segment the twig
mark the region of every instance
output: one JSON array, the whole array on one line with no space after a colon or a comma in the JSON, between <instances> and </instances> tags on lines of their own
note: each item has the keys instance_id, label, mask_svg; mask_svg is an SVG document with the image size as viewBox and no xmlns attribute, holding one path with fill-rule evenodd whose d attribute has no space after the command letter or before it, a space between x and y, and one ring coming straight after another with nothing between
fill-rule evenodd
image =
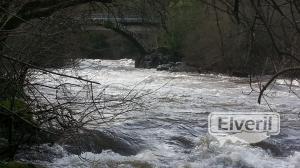
<instances>
[{"instance_id":1,"label":"twig","mask_svg":"<svg viewBox=\"0 0 300 168\"><path fill-rule=\"evenodd\" d=\"M59 73L48 70L34 65L27 63L24 62L10 57L5 55L1 55L0 57L2 57L8 60L9 60L25 65L35 69L41 70L41 71L52 74L65 77L74 79L87 82L99 85L101 85L101 83L90 80L84 79L80 77L77 77L69 75Z\"/></svg>"},{"instance_id":2,"label":"twig","mask_svg":"<svg viewBox=\"0 0 300 168\"><path fill-rule=\"evenodd\" d=\"M300 71L300 67L294 67L296 68L291 68L285 69L281 71L280 71L274 75L262 89L261 89L258 100L258 103L261 104L261 99L263 95L263 94L265 91L274 80L279 76L283 74L295 71Z\"/></svg>"}]
</instances>

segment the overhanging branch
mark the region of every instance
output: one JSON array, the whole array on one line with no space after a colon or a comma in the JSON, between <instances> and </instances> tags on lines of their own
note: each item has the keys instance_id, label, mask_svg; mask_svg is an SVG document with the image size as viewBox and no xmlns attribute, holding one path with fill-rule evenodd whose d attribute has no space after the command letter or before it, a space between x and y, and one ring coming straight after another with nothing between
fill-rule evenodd
<instances>
[{"instance_id":1,"label":"overhanging branch","mask_svg":"<svg viewBox=\"0 0 300 168\"><path fill-rule=\"evenodd\" d=\"M267 83L262 89L260 92L258 100L259 105L261 103L261 99L265 91L275 79L276 79L281 75L292 72L300 71L300 67L294 67L296 68L291 68L285 69L275 74Z\"/></svg>"},{"instance_id":2,"label":"overhanging branch","mask_svg":"<svg viewBox=\"0 0 300 168\"><path fill-rule=\"evenodd\" d=\"M25 65L31 68L35 69L48 73L56 75L65 77L75 79L77 80L86 82L94 84L100 85L102 84L98 82L85 79L84 79L80 77L73 76L59 73L48 70L31 64L15 59L5 55L1 55L0 57L4 58L5 59L10 60L14 62L16 62L20 64Z\"/></svg>"},{"instance_id":3,"label":"overhanging branch","mask_svg":"<svg viewBox=\"0 0 300 168\"><path fill-rule=\"evenodd\" d=\"M24 6L23 4L22 8L17 12L16 11L16 15L12 17L7 21L3 27L4 30L10 30L14 29L18 27L23 23L24 23L24 20L27 21L37 18L43 17L47 17L59 10L73 6L75 6L91 2L110 3L112 3L112 0L69 0L65 1L59 0L37 0L26 3Z\"/></svg>"}]
</instances>

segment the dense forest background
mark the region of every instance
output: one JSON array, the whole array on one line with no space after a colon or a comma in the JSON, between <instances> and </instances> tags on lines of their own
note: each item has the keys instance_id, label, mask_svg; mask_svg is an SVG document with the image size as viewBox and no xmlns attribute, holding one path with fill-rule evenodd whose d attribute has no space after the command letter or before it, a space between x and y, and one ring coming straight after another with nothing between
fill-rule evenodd
<instances>
[{"instance_id":1,"label":"dense forest background","mask_svg":"<svg viewBox=\"0 0 300 168\"><path fill-rule=\"evenodd\" d=\"M276 2L270 1L253 1L239 3L238 13L234 1L170 0L149 2L145 0L135 1L114 1L106 6L92 5L82 5L57 11L42 20L34 19L18 27L17 34L11 35L6 41L8 47L4 48L8 52L20 53L19 49L26 50L26 54L32 56L40 65L41 61L49 62L56 61L59 65L63 58L103 58L108 59L131 58L136 59L140 53L137 44L132 41L129 36L137 36L137 43L146 43L146 50L150 52L157 49L162 48L175 59L170 60L174 62L181 61L198 68L202 72L211 71L232 74L238 73L243 74L259 74L263 73L270 74L275 73L274 69L279 70L290 64L288 55L294 55L298 50L298 23L297 19L299 16L297 2L284 0ZM144 30L137 33L123 23L116 23L125 18L133 18L142 19L138 26L142 25ZM102 16L102 22L91 23L92 17L96 14ZM49 59L41 59L37 53L46 52L42 54ZM147 21L156 22L156 26L147 25ZM100 29L102 25L110 30ZM129 29L125 31L120 29Z\"/></svg>"}]
</instances>

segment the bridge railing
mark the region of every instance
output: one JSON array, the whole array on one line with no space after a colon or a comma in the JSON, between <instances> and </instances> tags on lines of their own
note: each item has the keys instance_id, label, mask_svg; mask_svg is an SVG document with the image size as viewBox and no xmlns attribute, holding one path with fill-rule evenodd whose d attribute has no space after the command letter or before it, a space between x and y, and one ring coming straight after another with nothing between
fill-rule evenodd
<instances>
[{"instance_id":1,"label":"bridge railing","mask_svg":"<svg viewBox=\"0 0 300 168\"><path fill-rule=\"evenodd\" d=\"M103 23L108 22L117 23L125 25L142 25L144 24L157 26L160 24L159 20L152 19L146 18L140 16L134 15L121 16L117 16L101 14L92 14L85 16L85 18L97 23Z\"/></svg>"}]
</instances>

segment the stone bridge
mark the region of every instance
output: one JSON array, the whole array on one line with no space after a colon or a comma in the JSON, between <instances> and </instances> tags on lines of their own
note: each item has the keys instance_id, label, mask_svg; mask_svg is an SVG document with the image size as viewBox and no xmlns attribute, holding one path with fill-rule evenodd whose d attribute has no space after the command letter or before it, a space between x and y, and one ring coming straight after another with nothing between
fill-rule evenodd
<instances>
[{"instance_id":1,"label":"stone bridge","mask_svg":"<svg viewBox=\"0 0 300 168\"><path fill-rule=\"evenodd\" d=\"M85 19L86 23L84 28L87 30L100 31L113 31L118 33L132 42L138 49L142 54L148 54L152 49L157 48L157 33L160 29L160 22L156 20L151 20L136 16L132 16L118 17L109 15L97 14L93 14Z\"/></svg>"}]
</instances>

